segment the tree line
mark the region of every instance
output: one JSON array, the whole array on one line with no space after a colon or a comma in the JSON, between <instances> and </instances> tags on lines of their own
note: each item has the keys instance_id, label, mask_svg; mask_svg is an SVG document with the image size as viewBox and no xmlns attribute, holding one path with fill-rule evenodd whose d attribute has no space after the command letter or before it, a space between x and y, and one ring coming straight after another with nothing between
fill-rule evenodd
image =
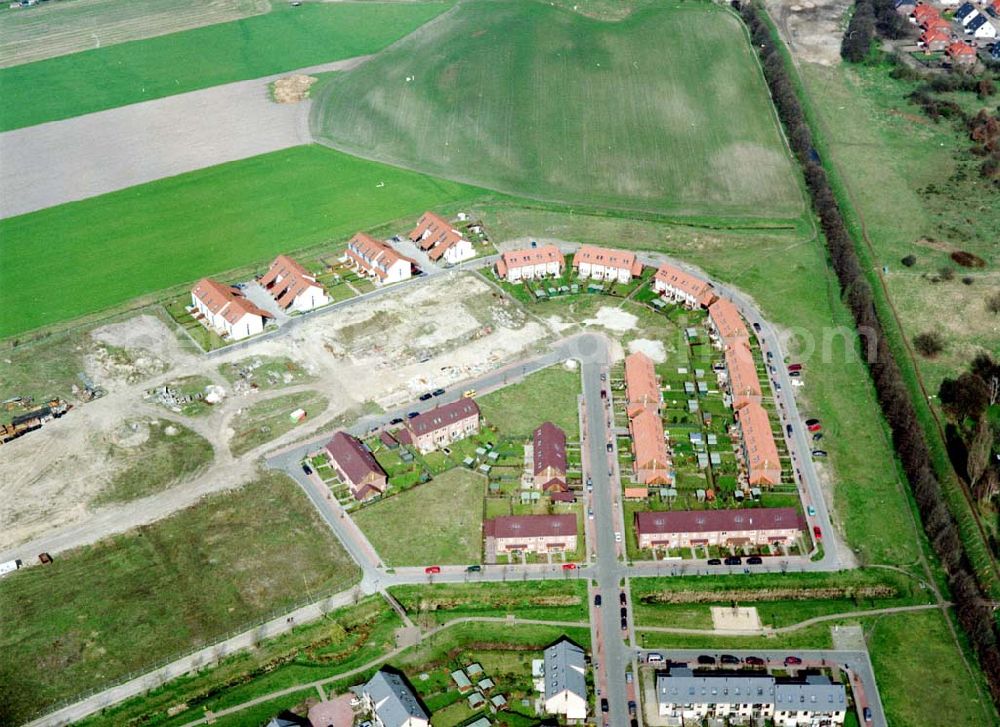
<instances>
[{"instance_id":1,"label":"tree line","mask_svg":"<svg viewBox=\"0 0 1000 727\"><path fill-rule=\"evenodd\" d=\"M874 40L879 36L891 39L896 39L905 36L910 23L895 11L893 0L856 0L850 22L842 40L841 57L851 62L860 62L868 56Z\"/></svg>"},{"instance_id":2,"label":"tree line","mask_svg":"<svg viewBox=\"0 0 1000 727\"><path fill-rule=\"evenodd\" d=\"M894 446L917 502L926 534L946 571L956 615L974 647L988 682L994 702L1000 706L1000 652L997 629L989 601L983 594L934 470L925 438L901 371L890 348L877 313L874 295L862 268L855 246L812 140L812 135L780 49L761 10L755 4L734 2L751 34L754 47L761 58L766 80L794 153L802 167L805 179L844 298L854 318L863 349L869 352L869 371L875 385L880 406L891 428Z\"/></svg>"}]
</instances>

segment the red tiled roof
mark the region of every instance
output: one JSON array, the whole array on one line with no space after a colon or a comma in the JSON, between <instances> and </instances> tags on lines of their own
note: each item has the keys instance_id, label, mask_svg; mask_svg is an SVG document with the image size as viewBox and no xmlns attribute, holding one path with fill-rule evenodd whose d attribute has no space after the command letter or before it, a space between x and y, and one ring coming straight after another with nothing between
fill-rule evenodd
<instances>
[{"instance_id":1,"label":"red tiled roof","mask_svg":"<svg viewBox=\"0 0 1000 727\"><path fill-rule=\"evenodd\" d=\"M636 351L625 358L624 366L627 402L627 409L630 416L646 408L658 411L661 401L660 389L653 361L645 354L640 351Z\"/></svg>"},{"instance_id":2,"label":"red tiled roof","mask_svg":"<svg viewBox=\"0 0 1000 727\"><path fill-rule=\"evenodd\" d=\"M298 262L284 255L279 255L272 263L269 269L261 279L260 284L269 291L281 308L285 309L292 305L297 297L311 287L323 288L315 278Z\"/></svg>"},{"instance_id":3,"label":"red tiled roof","mask_svg":"<svg viewBox=\"0 0 1000 727\"><path fill-rule=\"evenodd\" d=\"M417 416L407 422L407 427L416 438L423 435L467 418L480 415L479 407L472 398L464 398L456 401L433 409Z\"/></svg>"},{"instance_id":4,"label":"red tiled roof","mask_svg":"<svg viewBox=\"0 0 1000 727\"><path fill-rule=\"evenodd\" d=\"M574 255L572 261L572 267L576 268L582 263L620 269L627 269L633 275L641 275L642 265L637 259L635 253L587 245L583 245Z\"/></svg>"},{"instance_id":5,"label":"red tiled roof","mask_svg":"<svg viewBox=\"0 0 1000 727\"><path fill-rule=\"evenodd\" d=\"M967 57L976 55L976 48L963 42L953 42L946 50L946 54L954 58L965 56Z\"/></svg>"},{"instance_id":6,"label":"red tiled roof","mask_svg":"<svg viewBox=\"0 0 1000 727\"><path fill-rule=\"evenodd\" d=\"M546 245L541 247L515 250L503 253L497 264L499 273L504 276L508 270L532 265L547 264L558 261L561 270L565 259L559 248L554 245Z\"/></svg>"},{"instance_id":7,"label":"red tiled roof","mask_svg":"<svg viewBox=\"0 0 1000 727\"><path fill-rule=\"evenodd\" d=\"M324 448L340 469L350 481L350 485L355 486L359 485L370 475L385 477L386 473L365 446L356 438L342 431L337 431Z\"/></svg>"},{"instance_id":8,"label":"red tiled roof","mask_svg":"<svg viewBox=\"0 0 1000 727\"><path fill-rule=\"evenodd\" d=\"M699 533L799 529L804 529L804 523L800 514L793 508L755 508L735 510L668 511L642 512L635 512L635 521L638 535L648 535L678 533Z\"/></svg>"},{"instance_id":9,"label":"red tiled roof","mask_svg":"<svg viewBox=\"0 0 1000 727\"><path fill-rule=\"evenodd\" d=\"M751 351L745 340L738 340L726 345L724 356L728 375L729 386L733 401L733 408L738 409L751 400L759 401L762 395L761 385Z\"/></svg>"},{"instance_id":10,"label":"red tiled roof","mask_svg":"<svg viewBox=\"0 0 1000 727\"><path fill-rule=\"evenodd\" d=\"M449 248L463 239L462 234L451 226L448 221L433 212L429 211L424 213L418 222L417 226L410 234L410 239L418 245L423 250L428 251L428 256L433 260L440 259Z\"/></svg>"},{"instance_id":11,"label":"red tiled roof","mask_svg":"<svg viewBox=\"0 0 1000 727\"><path fill-rule=\"evenodd\" d=\"M917 19L918 23L924 24L928 19L940 17L939 11L935 7L928 5L922 4L917 6L913 12L913 16Z\"/></svg>"},{"instance_id":12,"label":"red tiled roof","mask_svg":"<svg viewBox=\"0 0 1000 727\"><path fill-rule=\"evenodd\" d=\"M414 261L400 254L388 244L374 238L363 232L358 232L348 243L346 251L347 256L361 267L383 280L387 277L389 268L400 261L405 261L413 265Z\"/></svg>"},{"instance_id":13,"label":"red tiled roof","mask_svg":"<svg viewBox=\"0 0 1000 727\"><path fill-rule=\"evenodd\" d=\"M215 315L221 315L229 324L234 324L246 314L257 315L269 319L270 315L246 299L240 290L232 286L225 285L209 278L204 278L192 288L192 294L196 297Z\"/></svg>"},{"instance_id":14,"label":"red tiled roof","mask_svg":"<svg viewBox=\"0 0 1000 727\"><path fill-rule=\"evenodd\" d=\"M946 39L950 38L951 34L951 25L947 20L938 17L929 19L923 26L926 31L936 31L946 36Z\"/></svg>"},{"instance_id":15,"label":"red tiled roof","mask_svg":"<svg viewBox=\"0 0 1000 727\"><path fill-rule=\"evenodd\" d=\"M723 341L729 342L737 338L749 339L749 334L738 310L734 304L721 297L709 306L709 315L716 330Z\"/></svg>"},{"instance_id":16,"label":"red tiled roof","mask_svg":"<svg viewBox=\"0 0 1000 727\"><path fill-rule=\"evenodd\" d=\"M929 29L920 36L919 40L925 44L929 44L933 42L947 42L950 38L949 33L936 29Z\"/></svg>"},{"instance_id":17,"label":"red tiled roof","mask_svg":"<svg viewBox=\"0 0 1000 727\"><path fill-rule=\"evenodd\" d=\"M743 445L746 454L749 480L750 484L777 484L780 480L781 466L768 415L759 403L750 402L738 411L737 416L740 426Z\"/></svg>"},{"instance_id":18,"label":"red tiled roof","mask_svg":"<svg viewBox=\"0 0 1000 727\"><path fill-rule=\"evenodd\" d=\"M533 433L533 442L534 474L537 475L550 468L564 474L566 470L566 436L564 431L549 421L542 423Z\"/></svg>"},{"instance_id":19,"label":"red tiled roof","mask_svg":"<svg viewBox=\"0 0 1000 727\"><path fill-rule=\"evenodd\" d=\"M710 301L712 287L710 283L671 265L665 263L660 265L655 275L655 280L675 288L694 298L700 303L707 305Z\"/></svg>"},{"instance_id":20,"label":"red tiled roof","mask_svg":"<svg viewBox=\"0 0 1000 727\"><path fill-rule=\"evenodd\" d=\"M659 414L652 410L647 409L640 412L630 419L629 426L633 442L635 466L637 478L644 484L665 483L670 482L669 459L667 454L662 423Z\"/></svg>"},{"instance_id":21,"label":"red tiled roof","mask_svg":"<svg viewBox=\"0 0 1000 727\"><path fill-rule=\"evenodd\" d=\"M572 514L551 515L500 516L487 520L484 526L486 535L498 538L527 538L553 536L577 536L577 517Z\"/></svg>"},{"instance_id":22,"label":"red tiled roof","mask_svg":"<svg viewBox=\"0 0 1000 727\"><path fill-rule=\"evenodd\" d=\"M624 497L628 499L646 499L648 496L648 487L625 487L624 492Z\"/></svg>"}]
</instances>

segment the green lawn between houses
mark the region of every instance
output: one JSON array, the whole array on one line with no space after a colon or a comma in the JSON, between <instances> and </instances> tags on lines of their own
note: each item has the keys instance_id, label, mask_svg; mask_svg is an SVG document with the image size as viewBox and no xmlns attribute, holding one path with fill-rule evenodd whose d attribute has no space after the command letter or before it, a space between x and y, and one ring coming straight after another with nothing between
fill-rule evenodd
<instances>
[{"instance_id":1,"label":"green lawn between houses","mask_svg":"<svg viewBox=\"0 0 1000 727\"><path fill-rule=\"evenodd\" d=\"M461 467L457 467L434 477L431 481L363 508L351 515L388 566L462 564L477 563L481 561L483 504L486 482L482 475Z\"/></svg>"},{"instance_id":2,"label":"green lawn between houses","mask_svg":"<svg viewBox=\"0 0 1000 727\"><path fill-rule=\"evenodd\" d=\"M226 23L95 49L0 70L0 89L5 101L0 111L0 132L242 80L251 79L376 52L423 24L450 6L450 2L377 3L307 3L298 8L284 2L274 2L269 13Z\"/></svg>"},{"instance_id":3,"label":"green lawn between houses","mask_svg":"<svg viewBox=\"0 0 1000 727\"><path fill-rule=\"evenodd\" d=\"M307 145L225 164L0 221L0 308L0 338L113 307L166 288L187 284L206 276L264 261L278 254L330 242L340 246L355 232L398 219L403 229L426 209L447 206L482 195L481 190L354 158L316 145ZM24 279L42 277L51 295L23 295Z\"/></svg>"},{"instance_id":4,"label":"green lawn between houses","mask_svg":"<svg viewBox=\"0 0 1000 727\"><path fill-rule=\"evenodd\" d=\"M797 218L804 212L803 198L761 75L739 21L728 9L702 2L647 7L618 22L603 22L548 3L527 0L499 0L487 3L462 3L362 66L322 79L313 92L312 124L315 136L345 151L527 197L580 204L718 218Z\"/></svg>"},{"instance_id":5,"label":"green lawn between houses","mask_svg":"<svg viewBox=\"0 0 1000 727\"><path fill-rule=\"evenodd\" d=\"M523 380L476 398L485 422L496 429L501 435L517 439L528 439L539 425L549 420L564 430L569 441L579 441L578 397L581 392L580 374L578 370L569 370L561 365L555 365L529 375Z\"/></svg>"},{"instance_id":6,"label":"green lawn between houses","mask_svg":"<svg viewBox=\"0 0 1000 727\"><path fill-rule=\"evenodd\" d=\"M359 577L358 570L296 486L282 475L268 474L237 490L216 494L164 520L57 556L53 565L22 570L0 581L0 610L7 623L0 636L0 676L6 716L18 724L55 703L196 647L213 643L231 631L247 629L253 620L285 612L294 604L351 586Z\"/></svg>"}]
</instances>

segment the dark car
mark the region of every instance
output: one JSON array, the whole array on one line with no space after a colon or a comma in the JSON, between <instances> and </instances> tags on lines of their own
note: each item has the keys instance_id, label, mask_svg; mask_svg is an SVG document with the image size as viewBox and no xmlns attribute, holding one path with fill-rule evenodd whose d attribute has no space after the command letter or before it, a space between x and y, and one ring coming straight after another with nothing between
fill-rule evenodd
<instances>
[{"instance_id":1,"label":"dark car","mask_svg":"<svg viewBox=\"0 0 1000 727\"><path fill-rule=\"evenodd\" d=\"M602 597L599 593L594 596L594 604L596 607L600 607L602 603Z\"/></svg>"},{"instance_id":2,"label":"dark car","mask_svg":"<svg viewBox=\"0 0 1000 727\"><path fill-rule=\"evenodd\" d=\"M788 376L792 378L797 378L801 377L801 371L788 371Z\"/></svg>"},{"instance_id":3,"label":"dark car","mask_svg":"<svg viewBox=\"0 0 1000 727\"><path fill-rule=\"evenodd\" d=\"M759 565L763 563L762 557L757 556L752 556L747 559L747 565Z\"/></svg>"},{"instance_id":4,"label":"dark car","mask_svg":"<svg viewBox=\"0 0 1000 727\"><path fill-rule=\"evenodd\" d=\"M310 475L314 472L308 463L304 463L303 462L302 467L303 472L307 475Z\"/></svg>"},{"instance_id":5,"label":"dark car","mask_svg":"<svg viewBox=\"0 0 1000 727\"><path fill-rule=\"evenodd\" d=\"M712 558L707 561L708 566L709 565L720 565L722 564L722 560L718 558Z\"/></svg>"},{"instance_id":6,"label":"dark car","mask_svg":"<svg viewBox=\"0 0 1000 727\"><path fill-rule=\"evenodd\" d=\"M601 702L601 710L604 714L605 713L609 712L609 704L607 699L602 697Z\"/></svg>"},{"instance_id":7,"label":"dark car","mask_svg":"<svg viewBox=\"0 0 1000 727\"><path fill-rule=\"evenodd\" d=\"M425 393L421 395L420 394L419 400L422 401L426 401L432 398L432 394L430 393Z\"/></svg>"},{"instance_id":8,"label":"dark car","mask_svg":"<svg viewBox=\"0 0 1000 727\"><path fill-rule=\"evenodd\" d=\"M811 451L812 456L816 458L823 458L827 457L827 451L818 449Z\"/></svg>"},{"instance_id":9,"label":"dark car","mask_svg":"<svg viewBox=\"0 0 1000 727\"><path fill-rule=\"evenodd\" d=\"M472 573L477 572L481 572L482 569L480 565L471 565L466 568L466 572Z\"/></svg>"},{"instance_id":10,"label":"dark car","mask_svg":"<svg viewBox=\"0 0 1000 727\"><path fill-rule=\"evenodd\" d=\"M863 711L863 715L865 722L872 722L872 713L870 707L865 707Z\"/></svg>"},{"instance_id":11,"label":"dark car","mask_svg":"<svg viewBox=\"0 0 1000 727\"><path fill-rule=\"evenodd\" d=\"M600 375L600 379L602 382L606 381L607 377L606 373L601 373Z\"/></svg>"},{"instance_id":12,"label":"dark car","mask_svg":"<svg viewBox=\"0 0 1000 727\"><path fill-rule=\"evenodd\" d=\"M737 657L732 655L724 654L720 656L720 662L725 665L739 665L741 660Z\"/></svg>"},{"instance_id":13,"label":"dark car","mask_svg":"<svg viewBox=\"0 0 1000 727\"><path fill-rule=\"evenodd\" d=\"M620 592L620 604L622 605L626 605L627 603L627 598L625 593L624 592Z\"/></svg>"},{"instance_id":14,"label":"dark car","mask_svg":"<svg viewBox=\"0 0 1000 727\"><path fill-rule=\"evenodd\" d=\"M728 556L724 561L725 565L742 565L742 558L738 556Z\"/></svg>"},{"instance_id":15,"label":"dark car","mask_svg":"<svg viewBox=\"0 0 1000 727\"><path fill-rule=\"evenodd\" d=\"M630 716L635 716L637 711L637 706L635 701L628 701L628 712Z\"/></svg>"},{"instance_id":16,"label":"dark car","mask_svg":"<svg viewBox=\"0 0 1000 727\"><path fill-rule=\"evenodd\" d=\"M755 666L764 666L765 662L763 658L752 656L748 656L750 657L746 657L745 661L748 665Z\"/></svg>"},{"instance_id":17,"label":"dark car","mask_svg":"<svg viewBox=\"0 0 1000 727\"><path fill-rule=\"evenodd\" d=\"M753 322L753 327L755 331L760 332L761 330L761 326L759 322Z\"/></svg>"},{"instance_id":18,"label":"dark car","mask_svg":"<svg viewBox=\"0 0 1000 727\"><path fill-rule=\"evenodd\" d=\"M403 423L403 418L399 417L395 417L397 418L393 418L390 422L390 425L397 425Z\"/></svg>"},{"instance_id":19,"label":"dark car","mask_svg":"<svg viewBox=\"0 0 1000 727\"><path fill-rule=\"evenodd\" d=\"M412 419L418 416L419 416L419 412L415 411L408 412L407 419Z\"/></svg>"},{"instance_id":20,"label":"dark car","mask_svg":"<svg viewBox=\"0 0 1000 727\"><path fill-rule=\"evenodd\" d=\"M823 433L821 432L815 432L812 437L813 441L820 441L823 437Z\"/></svg>"},{"instance_id":21,"label":"dark car","mask_svg":"<svg viewBox=\"0 0 1000 727\"><path fill-rule=\"evenodd\" d=\"M811 418L804 421L807 426L817 425L815 424L820 424L819 420L815 418Z\"/></svg>"},{"instance_id":22,"label":"dark car","mask_svg":"<svg viewBox=\"0 0 1000 727\"><path fill-rule=\"evenodd\" d=\"M627 618L627 608L628 607L624 606L620 608L620 615L622 619Z\"/></svg>"},{"instance_id":23,"label":"dark car","mask_svg":"<svg viewBox=\"0 0 1000 727\"><path fill-rule=\"evenodd\" d=\"M786 424L786 431L788 436L792 436L793 428L791 424Z\"/></svg>"},{"instance_id":24,"label":"dark car","mask_svg":"<svg viewBox=\"0 0 1000 727\"><path fill-rule=\"evenodd\" d=\"M789 666L798 665L802 664L802 659L798 657L793 656L789 656L785 658L784 663L785 666Z\"/></svg>"},{"instance_id":25,"label":"dark car","mask_svg":"<svg viewBox=\"0 0 1000 727\"><path fill-rule=\"evenodd\" d=\"M432 393L432 396L437 397L442 395L446 392L444 388L437 388L439 389L435 389Z\"/></svg>"},{"instance_id":26,"label":"dark car","mask_svg":"<svg viewBox=\"0 0 1000 727\"><path fill-rule=\"evenodd\" d=\"M623 631L627 631L628 627L628 625L627 618L623 617L621 620L621 628Z\"/></svg>"},{"instance_id":27,"label":"dark car","mask_svg":"<svg viewBox=\"0 0 1000 727\"><path fill-rule=\"evenodd\" d=\"M608 452L612 452L613 448L613 444L610 442L608 442L606 446L606 448Z\"/></svg>"},{"instance_id":28,"label":"dark car","mask_svg":"<svg viewBox=\"0 0 1000 727\"><path fill-rule=\"evenodd\" d=\"M700 665L713 666L716 664L716 660L714 657L707 655L700 655L697 659L697 663Z\"/></svg>"}]
</instances>

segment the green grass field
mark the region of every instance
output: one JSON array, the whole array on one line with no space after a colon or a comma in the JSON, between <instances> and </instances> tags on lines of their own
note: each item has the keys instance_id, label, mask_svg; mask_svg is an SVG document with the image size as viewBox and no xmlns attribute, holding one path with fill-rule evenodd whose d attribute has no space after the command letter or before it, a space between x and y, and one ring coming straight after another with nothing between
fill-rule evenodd
<instances>
[{"instance_id":1,"label":"green grass field","mask_svg":"<svg viewBox=\"0 0 1000 727\"><path fill-rule=\"evenodd\" d=\"M464 468L455 468L439 475L429 482L362 509L352 516L387 565L394 566L479 563L481 559L483 503L486 482L482 476Z\"/></svg>"},{"instance_id":2,"label":"green grass field","mask_svg":"<svg viewBox=\"0 0 1000 727\"><path fill-rule=\"evenodd\" d=\"M359 572L296 486L281 475L268 475L234 492L219 493L160 522L58 556L51 566L26 569L0 581L0 610L9 622L0 635L0 672L3 676L7 715L16 724L47 706L197 646L208 644L262 616L279 613L293 604L355 583Z\"/></svg>"},{"instance_id":3,"label":"green grass field","mask_svg":"<svg viewBox=\"0 0 1000 727\"><path fill-rule=\"evenodd\" d=\"M581 392L580 371L570 371L561 366L553 366L532 374L522 381L499 389L476 399L485 421L496 428L503 435L515 438L529 438L536 428L545 421L550 421L565 430L568 441L579 441L578 397Z\"/></svg>"},{"instance_id":4,"label":"green grass field","mask_svg":"<svg viewBox=\"0 0 1000 727\"><path fill-rule=\"evenodd\" d=\"M0 109L0 132L241 80L250 79L376 52L428 21L450 5L445 2L411 3L308 3L295 9L285 2L274 2L271 13L152 38L123 43L0 70L0 91L6 101Z\"/></svg>"},{"instance_id":5,"label":"green grass field","mask_svg":"<svg viewBox=\"0 0 1000 727\"><path fill-rule=\"evenodd\" d=\"M356 231L402 218L401 229L426 209L447 206L482 195L481 190L357 159L314 144L247 159L0 221L0 308L0 338L113 307L138 297L241 266L263 262L274 255L324 243L342 244ZM43 276L48 287L59 294L26 297L19 291L25 276Z\"/></svg>"},{"instance_id":6,"label":"green grass field","mask_svg":"<svg viewBox=\"0 0 1000 727\"><path fill-rule=\"evenodd\" d=\"M716 218L787 218L802 215L803 203L795 171L780 134L762 78L738 20L722 8L705 3L644 8L617 22L606 22L533 0L461 4L362 66L324 79L313 93L312 127L318 137L346 151L506 192L539 199Z\"/></svg>"},{"instance_id":7,"label":"green grass field","mask_svg":"<svg viewBox=\"0 0 1000 727\"><path fill-rule=\"evenodd\" d=\"M233 430L233 434L229 442L229 447L234 456L240 456L257 447L278 438L296 427L308 422L308 417L317 417L325 411L329 402L327 397L315 391L305 391L275 397L257 402L246 408L232 420L230 425ZM290 419L290 414L300 408L307 412L307 418L300 423Z\"/></svg>"}]
</instances>

